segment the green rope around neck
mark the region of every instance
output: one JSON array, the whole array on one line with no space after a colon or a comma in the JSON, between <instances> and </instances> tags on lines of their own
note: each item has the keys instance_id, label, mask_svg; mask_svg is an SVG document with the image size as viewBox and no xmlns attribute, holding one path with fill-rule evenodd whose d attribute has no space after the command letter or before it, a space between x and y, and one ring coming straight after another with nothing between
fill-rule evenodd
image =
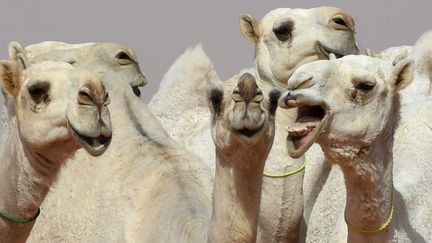
<instances>
[{"instance_id":1,"label":"green rope around neck","mask_svg":"<svg viewBox=\"0 0 432 243\"><path fill-rule=\"evenodd\" d=\"M37 213L33 217L28 219L22 218L17 218L10 214L5 212L1 212L0 210L0 217L8 221L16 223L28 223L34 221L39 216L40 212L40 208L39 207Z\"/></svg>"},{"instance_id":2,"label":"green rope around neck","mask_svg":"<svg viewBox=\"0 0 432 243\"><path fill-rule=\"evenodd\" d=\"M283 178L288 177L292 175L296 174L304 170L305 168L306 160L304 160L304 162L297 168L292 171L286 172L280 174L276 174L264 171L263 175L266 177L273 178Z\"/></svg>"}]
</instances>

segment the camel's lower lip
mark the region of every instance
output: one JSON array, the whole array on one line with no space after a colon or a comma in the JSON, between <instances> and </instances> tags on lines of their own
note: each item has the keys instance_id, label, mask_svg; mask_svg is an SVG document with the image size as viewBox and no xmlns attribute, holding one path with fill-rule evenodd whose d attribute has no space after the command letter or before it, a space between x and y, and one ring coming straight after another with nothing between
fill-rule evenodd
<instances>
[{"instance_id":1,"label":"camel's lower lip","mask_svg":"<svg viewBox=\"0 0 432 243\"><path fill-rule=\"evenodd\" d=\"M98 156L104 153L111 141L111 136L107 137L102 135L98 137L95 138L84 135L80 133L68 122L68 126L72 134L72 135L81 146L88 152L92 155L94 156Z\"/></svg>"},{"instance_id":2,"label":"camel's lower lip","mask_svg":"<svg viewBox=\"0 0 432 243\"><path fill-rule=\"evenodd\" d=\"M340 58L346 55L339 53L335 50L328 47L324 45L320 42L317 42L317 46L319 51L325 56L329 59L330 53L332 53L337 57L335 58Z\"/></svg>"},{"instance_id":3,"label":"camel's lower lip","mask_svg":"<svg viewBox=\"0 0 432 243\"><path fill-rule=\"evenodd\" d=\"M294 158L298 158L304 154L318 138L322 131L329 116L321 106L300 106L298 110L298 115L297 119L291 126L288 131L287 143L289 155Z\"/></svg>"}]
</instances>

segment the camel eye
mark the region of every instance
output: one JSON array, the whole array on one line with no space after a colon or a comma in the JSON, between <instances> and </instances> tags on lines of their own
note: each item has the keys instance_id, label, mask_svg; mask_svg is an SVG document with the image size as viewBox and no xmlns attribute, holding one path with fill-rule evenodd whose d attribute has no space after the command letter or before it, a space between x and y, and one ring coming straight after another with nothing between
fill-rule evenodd
<instances>
[{"instance_id":1,"label":"camel eye","mask_svg":"<svg viewBox=\"0 0 432 243\"><path fill-rule=\"evenodd\" d=\"M47 82L41 82L39 83L33 84L28 87L28 92L33 100L37 103L39 103L43 101L47 98L49 89L50 89L50 84Z\"/></svg>"},{"instance_id":2,"label":"camel eye","mask_svg":"<svg viewBox=\"0 0 432 243\"><path fill-rule=\"evenodd\" d=\"M135 63L135 61L124 51L119 51L115 56L115 57L118 61L120 64L125 65Z\"/></svg>"},{"instance_id":3,"label":"camel eye","mask_svg":"<svg viewBox=\"0 0 432 243\"><path fill-rule=\"evenodd\" d=\"M278 40L282 41L286 41L290 39L291 39L294 23L290 21L286 22L285 22L278 26L273 29L273 32L278 39Z\"/></svg>"},{"instance_id":4,"label":"camel eye","mask_svg":"<svg viewBox=\"0 0 432 243\"><path fill-rule=\"evenodd\" d=\"M357 89L365 92L372 90L375 86L375 84L366 82L362 82L358 84L354 87Z\"/></svg>"}]
</instances>

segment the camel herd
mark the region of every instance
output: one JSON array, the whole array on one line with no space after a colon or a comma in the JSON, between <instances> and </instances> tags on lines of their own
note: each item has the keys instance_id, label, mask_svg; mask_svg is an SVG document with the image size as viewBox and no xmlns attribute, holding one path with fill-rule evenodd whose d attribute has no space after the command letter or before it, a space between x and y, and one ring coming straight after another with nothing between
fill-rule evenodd
<instances>
[{"instance_id":1,"label":"camel herd","mask_svg":"<svg viewBox=\"0 0 432 243\"><path fill-rule=\"evenodd\" d=\"M23 47L16 41L9 45L9 60L0 60L0 82L5 102L3 109L3 132L0 143L0 242L384 242L432 242L432 167L429 161L432 157L432 32L427 32L412 46L393 47L378 53L368 49L361 56L356 42L354 20L343 10L331 6L310 9L275 9L259 20L249 15L240 15L240 32L255 45L255 64L226 81L221 81L201 46L188 49L171 67L162 79L159 89L147 106L140 101L140 87L147 83L146 76L141 72L135 52L126 46L110 43L70 44L50 41Z\"/></svg>"}]
</instances>

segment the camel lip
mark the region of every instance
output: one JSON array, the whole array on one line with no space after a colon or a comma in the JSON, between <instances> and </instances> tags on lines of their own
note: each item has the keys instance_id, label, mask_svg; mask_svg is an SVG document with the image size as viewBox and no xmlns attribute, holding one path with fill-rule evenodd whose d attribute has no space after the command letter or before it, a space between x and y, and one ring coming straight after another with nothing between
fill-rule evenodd
<instances>
[{"instance_id":1,"label":"camel lip","mask_svg":"<svg viewBox=\"0 0 432 243\"><path fill-rule=\"evenodd\" d=\"M97 137L93 137L87 136L81 133L75 128L74 127L68 119L68 128L70 131L73 137L85 150L93 156L98 156L104 153L108 147L111 141L112 137L113 136L108 136L101 135Z\"/></svg>"},{"instance_id":2,"label":"camel lip","mask_svg":"<svg viewBox=\"0 0 432 243\"><path fill-rule=\"evenodd\" d=\"M298 108L298 115L296 120L288 131L287 140L287 144L288 154L293 158L298 158L304 154L320 136L326 125L329 117L329 112L324 105L300 105Z\"/></svg>"},{"instance_id":3,"label":"camel lip","mask_svg":"<svg viewBox=\"0 0 432 243\"><path fill-rule=\"evenodd\" d=\"M258 128L253 130L249 129L245 129L247 128L236 130L238 129L233 129L233 130L241 142L247 145L251 145L255 142L254 138L260 135L265 130L264 128L265 124L263 124Z\"/></svg>"},{"instance_id":4,"label":"camel lip","mask_svg":"<svg viewBox=\"0 0 432 243\"><path fill-rule=\"evenodd\" d=\"M240 130L237 130L237 132L243 136L250 138L257 134L260 131L261 127L255 130L250 130L245 128Z\"/></svg>"},{"instance_id":5,"label":"camel lip","mask_svg":"<svg viewBox=\"0 0 432 243\"><path fill-rule=\"evenodd\" d=\"M319 41L317 41L316 44L320 53L327 57L329 60L330 58L330 54L332 53L337 57L335 58L340 58L346 55L341 53L340 53L333 49L326 46L322 43Z\"/></svg>"}]
</instances>

